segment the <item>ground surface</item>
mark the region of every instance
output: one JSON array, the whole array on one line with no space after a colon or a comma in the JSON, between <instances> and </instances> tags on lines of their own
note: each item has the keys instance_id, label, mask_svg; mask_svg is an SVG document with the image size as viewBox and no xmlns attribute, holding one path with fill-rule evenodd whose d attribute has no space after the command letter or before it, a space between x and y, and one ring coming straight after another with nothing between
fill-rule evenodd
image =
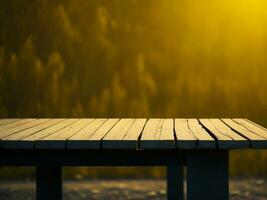
<instances>
[{"instance_id":1,"label":"ground surface","mask_svg":"<svg viewBox=\"0 0 267 200\"><path fill-rule=\"evenodd\" d=\"M65 181L64 184L64 199L69 200L73 199L78 200L88 199L93 200L128 200L132 199L137 200L141 199L152 200L162 200L166 199L166 186L164 180L153 180L87 180ZM267 180L250 178L244 179L231 179L230 184L230 199L235 200L239 199L246 200L267 200ZM0 200L30 200L35 199L34 191L35 187L34 182L30 181L0 181Z\"/></svg>"}]
</instances>

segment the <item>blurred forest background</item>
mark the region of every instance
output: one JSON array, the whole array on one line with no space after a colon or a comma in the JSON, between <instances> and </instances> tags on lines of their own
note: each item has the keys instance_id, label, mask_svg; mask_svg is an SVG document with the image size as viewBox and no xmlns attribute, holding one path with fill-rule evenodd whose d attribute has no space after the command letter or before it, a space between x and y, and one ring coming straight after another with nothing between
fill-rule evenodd
<instances>
[{"instance_id":1,"label":"blurred forest background","mask_svg":"<svg viewBox=\"0 0 267 200\"><path fill-rule=\"evenodd\" d=\"M0 117L172 117L246 117L267 127L267 77L267 2L262 0L116 0L0 0ZM267 175L267 151L236 151L231 154L231 175ZM141 176L160 177L165 175L163 168L134 168L66 168L66 177L76 173L97 177L101 174L108 176ZM0 176L22 176L32 172L32 168L22 168L18 169L0 168Z\"/></svg>"}]
</instances>

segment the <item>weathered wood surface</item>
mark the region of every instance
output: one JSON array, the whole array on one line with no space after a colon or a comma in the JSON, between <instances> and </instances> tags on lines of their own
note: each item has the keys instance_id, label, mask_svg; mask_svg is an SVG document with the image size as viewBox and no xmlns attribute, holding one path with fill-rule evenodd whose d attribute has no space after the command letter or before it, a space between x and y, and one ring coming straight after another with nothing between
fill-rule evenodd
<instances>
[{"instance_id":1,"label":"weathered wood surface","mask_svg":"<svg viewBox=\"0 0 267 200\"><path fill-rule=\"evenodd\" d=\"M134 149L138 147L138 137L140 136L144 126L146 122L146 119L121 119L107 134L103 139L103 140L102 144L103 148L111 148Z\"/></svg>"},{"instance_id":2,"label":"weathered wood surface","mask_svg":"<svg viewBox=\"0 0 267 200\"><path fill-rule=\"evenodd\" d=\"M88 118L50 119L42 118L44 119L0 119L0 148L9 149L71 149L239 149L250 148L263 149L267 148L267 129L247 119L208 119L156 118L147 119L143 118L96 118L98 119Z\"/></svg>"},{"instance_id":3,"label":"weathered wood surface","mask_svg":"<svg viewBox=\"0 0 267 200\"><path fill-rule=\"evenodd\" d=\"M170 149L175 148L174 126L174 120L172 119L149 119L146 124L142 133L140 141L140 148L143 149Z\"/></svg>"},{"instance_id":4,"label":"weathered wood surface","mask_svg":"<svg viewBox=\"0 0 267 200\"><path fill-rule=\"evenodd\" d=\"M82 148L83 149L97 149L101 147L101 142L104 137L117 122L120 119L95 119L91 124L68 139L68 148L78 149Z\"/></svg>"},{"instance_id":5,"label":"weathered wood surface","mask_svg":"<svg viewBox=\"0 0 267 200\"><path fill-rule=\"evenodd\" d=\"M205 149L209 148L212 149L216 147L216 143L212 136L203 128L197 119L175 119L175 129L176 139L177 148L182 149L197 149L195 148L201 149Z\"/></svg>"},{"instance_id":6,"label":"weathered wood surface","mask_svg":"<svg viewBox=\"0 0 267 200\"><path fill-rule=\"evenodd\" d=\"M225 124L220 120L218 119L200 119L200 121L205 128L218 139L217 141L219 149L229 149L234 148L232 149L239 148L247 148L249 147L249 143L247 139L238 134L232 130Z\"/></svg>"}]
</instances>

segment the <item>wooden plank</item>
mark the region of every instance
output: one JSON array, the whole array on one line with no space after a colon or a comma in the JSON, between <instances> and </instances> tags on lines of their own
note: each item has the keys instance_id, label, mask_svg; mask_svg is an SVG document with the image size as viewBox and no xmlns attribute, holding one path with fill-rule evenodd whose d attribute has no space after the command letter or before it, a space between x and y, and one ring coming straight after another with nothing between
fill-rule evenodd
<instances>
[{"instance_id":1,"label":"wooden plank","mask_svg":"<svg viewBox=\"0 0 267 200\"><path fill-rule=\"evenodd\" d=\"M34 148L35 142L37 140L41 140L41 139L46 137L66 127L70 125L79 119L66 119L52 126L38 132L27 137L21 139L20 144L21 148L30 149Z\"/></svg>"},{"instance_id":2,"label":"wooden plank","mask_svg":"<svg viewBox=\"0 0 267 200\"><path fill-rule=\"evenodd\" d=\"M22 149L26 143L21 142L22 139L26 137L29 137L35 133L46 129L64 120L62 119L51 119L47 121L46 121L28 129L24 130L8 136L2 139L4 148L9 149L7 148L17 149L15 148L20 148ZM27 149L27 144L26 147Z\"/></svg>"},{"instance_id":3,"label":"wooden plank","mask_svg":"<svg viewBox=\"0 0 267 200\"><path fill-rule=\"evenodd\" d=\"M10 124L10 123L18 121L20 119L8 118L3 118L5 119L0 119L0 126L7 125L5 124Z\"/></svg>"},{"instance_id":4,"label":"wooden plank","mask_svg":"<svg viewBox=\"0 0 267 200\"><path fill-rule=\"evenodd\" d=\"M139 118L141 119L136 119L133 124L127 132L120 144L120 147L118 148L129 149L137 149L138 147L138 143L139 137L140 137L145 126L147 120L145 119L143 119Z\"/></svg>"},{"instance_id":5,"label":"wooden plank","mask_svg":"<svg viewBox=\"0 0 267 200\"><path fill-rule=\"evenodd\" d=\"M267 142L265 138L261 137L249 130L244 127L231 119L222 119L222 121L226 124L233 130L237 132L244 137L246 137L250 142L252 148L267 148Z\"/></svg>"},{"instance_id":6,"label":"wooden plank","mask_svg":"<svg viewBox=\"0 0 267 200\"><path fill-rule=\"evenodd\" d=\"M104 148L108 148L113 149L111 148L122 149L137 149L138 147L138 139L141 134L142 131L146 121L146 119L121 119L108 133L103 139L102 143L102 147Z\"/></svg>"},{"instance_id":7,"label":"wooden plank","mask_svg":"<svg viewBox=\"0 0 267 200\"><path fill-rule=\"evenodd\" d=\"M21 131L23 131L30 128L35 126L48 120L49 119L33 119L35 120L30 120L25 123L24 123L21 125L16 126L11 128L5 129L0 131L0 138L1 140L6 137Z\"/></svg>"},{"instance_id":8,"label":"wooden plank","mask_svg":"<svg viewBox=\"0 0 267 200\"><path fill-rule=\"evenodd\" d=\"M195 149L197 146L197 140L198 140L194 135L190 129L188 125L188 120L186 119L175 119L175 132L177 140L176 139L177 148L182 149Z\"/></svg>"},{"instance_id":9,"label":"wooden plank","mask_svg":"<svg viewBox=\"0 0 267 200\"><path fill-rule=\"evenodd\" d=\"M267 130L267 128L263 127L260 125L250 120L245 118L244 120L245 120L261 128L265 130Z\"/></svg>"},{"instance_id":10,"label":"wooden plank","mask_svg":"<svg viewBox=\"0 0 267 200\"><path fill-rule=\"evenodd\" d=\"M81 142L79 142L79 148L85 149L97 149L101 148L102 142L102 140L105 136L110 130L119 120L118 118L111 118L107 120L89 137L89 138Z\"/></svg>"},{"instance_id":11,"label":"wooden plank","mask_svg":"<svg viewBox=\"0 0 267 200\"><path fill-rule=\"evenodd\" d=\"M243 119L232 119L236 122L243 126L249 130L262 137L266 139L267 139L267 130L265 128L261 127L260 126L253 123L251 123Z\"/></svg>"},{"instance_id":12,"label":"wooden plank","mask_svg":"<svg viewBox=\"0 0 267 200\"><path fill-rule=\"evenodd\" d=\"M217 129L212 122L208 119L199 119L200 123L208 130L209 130L211 134L215 136L218 139L216 140L226 141L230 141L233 139L224 133L222 133L219 131Z\"/></svg>"},{"instance_id":13,"label":"wooden plank","mask_svg":"<svg viewBox=\"0 0 267 200\"><path fill-rule=\"evenodd\" d=\"M170 149L175 148L174 127L173 119L149 119L147 122L140 139L140 148L143 149Z\"/></svg>"},{"instance_id":14,"label":"wooden plank","mask_svg":"<svg viewBox=\"0 0 267 200\"><path fill-rule=\"evenodd\" d=\"M116 148L121 145L120 144L120 143L123 139L127 132L133 124L135 120L136 119L120 119L116 124L106 135L103 139L102 142L102 148Z\"/></svg>"},{"instance_id":15,"label":"wooden plank","mask_svg":"<svg viewBox=\"0 0 267 200\"><path fill-rule=\"evenodd\" d=\"M18 120L14 122L0 126L0 136L1 138L1 133L5 132L4 131L4 130L20 126L26 124L35 120L37 119L20 119L22 120Z\"/></svg>"},{"instance_id":16,"label":"wooden plank","mask_svg":"<svg viewBox=\"0 0 267 200\"><path fill-rule=\"evenodd\" d=\"M77 133L67 140L67 144L68 148L73 149L86 149L90 148L90 145L89 138L108 120L104 118L100 119L97 119L81 130L77 132Z\"/></svg>"},{"instance_id":17,"label":"wooden plank","mask_svg":"<svg viewBox=\"0 0 267 200\"><path fill-rule=\"evenodd\" d=\"M216 136L216 141L219 149L222 149L235 148L235 147L237 144L237 142L232 139L226 132L222 131L222 132L217 129L215 125L214 125L210 119L199 119L200 123L208 130L211 135L212 133L215 138Z\"/></svg>"},{"instance_id":18,"label":"wooden plank","mask_svg":"<svg viewBox=\"0 0 267 200\"><path fill-rule=\"evenodd\" d=\"M237 133L229 128L228 126L219 119L210 119L211 122L219 132L223 133L229 137L233 140L231 143L227 142L222 142L224 144L220 145L221 142L219 141L218 140L219 148L221 145L221 148L231 148L235 149L248 148L249 146L249 142L248 140Z\"/></svg>"},{"instance_id":19,"label":"wooden plank","mask_svg":"<svg viewBox=\"0 0 267 200\"><path fill-rule=\"evenodd\" d=\"M78 120L66 127L54 133L49 135L46 137L40 139L35 142L35 147L39 149L62 149L66 148L66 140L73 136L76 133L85 127L95 119L78 119Z\"/></svg>"},{"instance_id":20,"label":"wooden plank","mask_svg":"<svg viewBox=\"0 0 267 200\"><path fill-rule=\"evenodd\" d=\"M213 138L202 126L197 119L188 119L188 125L190 129L196 138L198 139L197 148L202 149L212 149L216 148L216 142Z\"/></svg>"},{"instance_id":21,"label":"wooden plank","mask_svg":"<svg viewBox=\"0 0 267 200\"><path fill-rule=\"evenodd\" d=\"M211 148L216 148L216 140L220 149L245 148L249 148L249 142L252 148L267 148L267 129L246 119L199 119L174 119L149 119L147 122L146 119L74 119L0 119L0 147L9 148L35 148L62 148L87 149L93 148L95 149L102 148L131 149L141 148L146 149L170 149L175 148L175 143L179 149Z\"/></svg>"}]
</instances>

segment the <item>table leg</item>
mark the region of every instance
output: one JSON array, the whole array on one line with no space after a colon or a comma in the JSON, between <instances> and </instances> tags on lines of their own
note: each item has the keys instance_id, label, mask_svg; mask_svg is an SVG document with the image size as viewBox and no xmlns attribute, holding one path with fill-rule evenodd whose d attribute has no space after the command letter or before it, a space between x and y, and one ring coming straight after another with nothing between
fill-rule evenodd
<instances>
[{"instance_id":1,"label":"table leg","mask_svg":"<svg viewBox=\"0 0 267 200\"><path fill-rule=\"evenodd\" d=\"M37 166L36 169L36 199L39 200L61 200L62 198L62 177L61 166Z\"/></svg>"},{"instance_id":2,"label":"table leg","mask_svg":"<svg viewBox=\"0 0 267 200\"><path fill-rule=\"evenodd\" d=\"M183 179L183 166L168 166L167 169L167 199L170 200L183 200Z\"/></svg>"},{"instance_id":3,"label":"table leg","mask_svg":"<svg viewBox=\"0 0 267 200\"><path fill-rule=\"evenodd\" d=\"M228 173L229 169L228 152L227 150L216 150L218 151L210 150L199 150L188 153L187 162L187 199L190 200L202 199L209 200L227 200L229 197L229 182Z\"/></svg>"}]
</instances>

